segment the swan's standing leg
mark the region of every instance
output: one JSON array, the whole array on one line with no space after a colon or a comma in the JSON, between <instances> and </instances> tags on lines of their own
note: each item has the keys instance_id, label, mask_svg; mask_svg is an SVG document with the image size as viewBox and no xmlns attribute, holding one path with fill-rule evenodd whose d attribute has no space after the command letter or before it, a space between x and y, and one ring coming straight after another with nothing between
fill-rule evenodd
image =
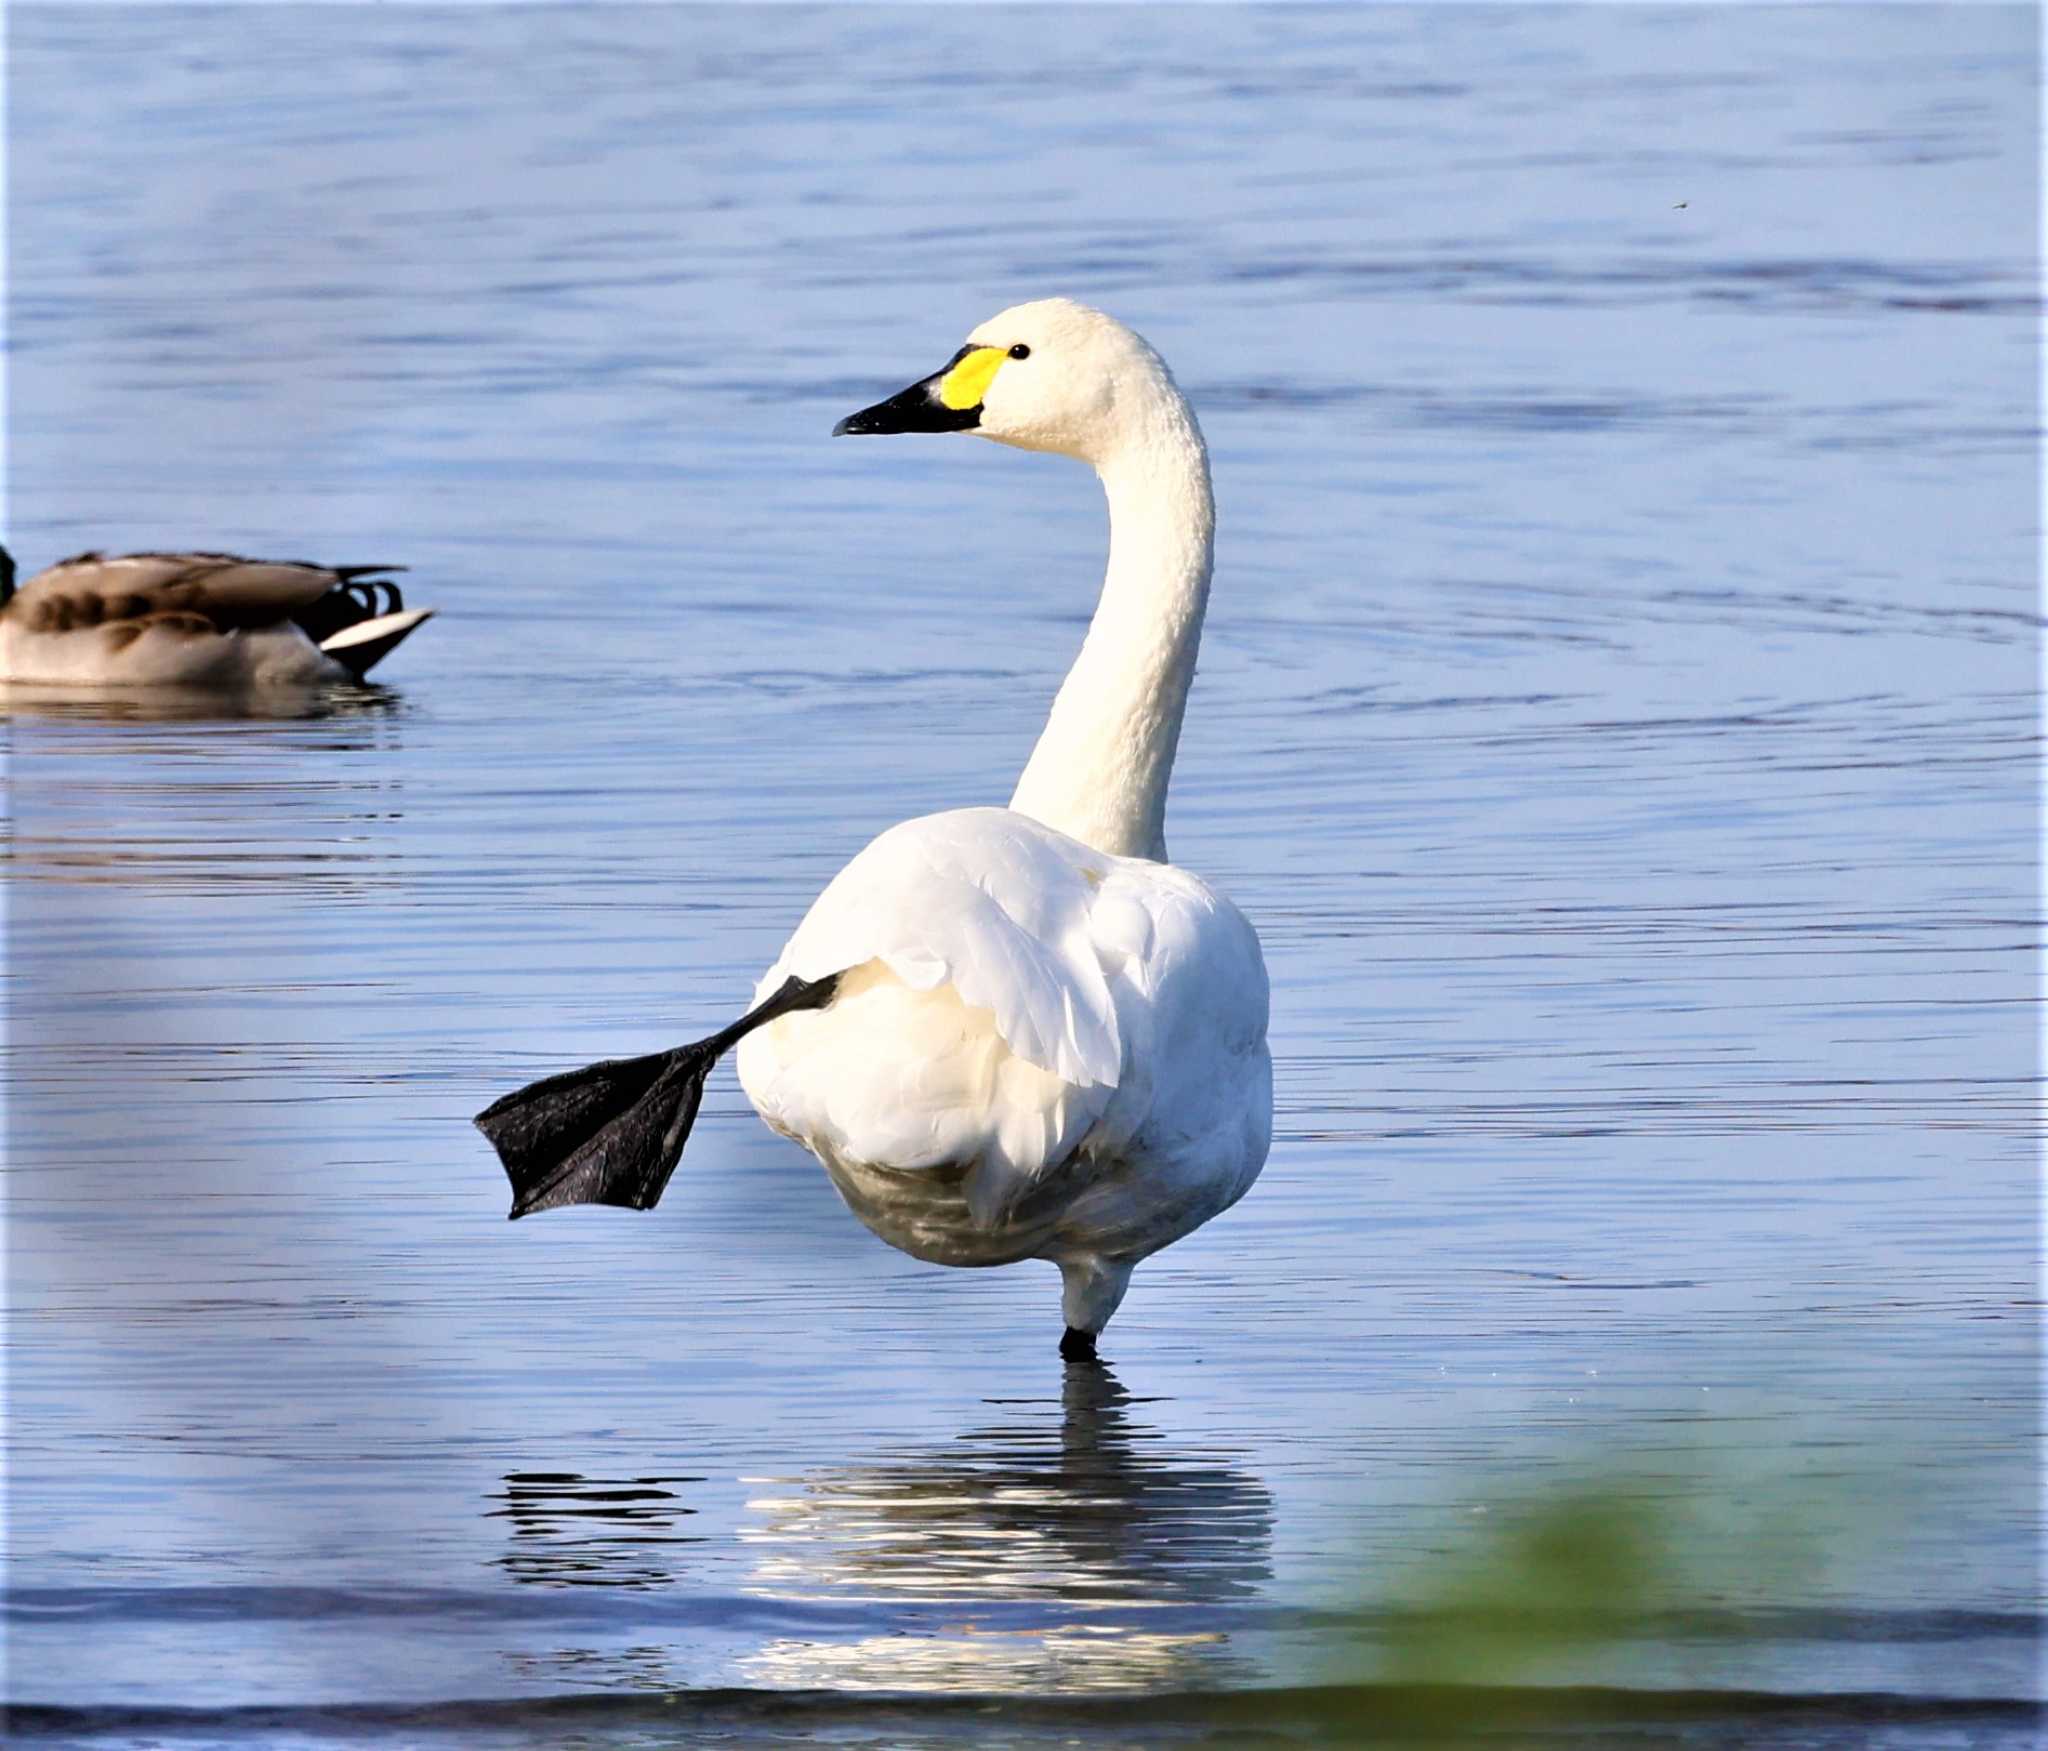
<instances>
[{"instance_id":1,"label":"swan's standing leg","mask_svg":"<svg viewBox=\"0 0 2048 1751\"><path fill-rule=\"evenodd\" d=\"M1100 1365L1096 1335L1068 1326L1063 1334L1059 1346L1059 1352L1063 1360L1070 1363L1079 1362Z\"/></svg>"},{"instance_id":2,"label":"swan's standing leg","mask_svg":"<svg viewBox=\"0 0 2048 1751\"><path fill-rule=\"evenodd\" d=\"M1071 1254L1057 1259L1063 1280L1063 1310L1066 1326L1060 1345L1060 1354L1066 1361L1093 1361L1097 1359L1097 1338L1118 1307L1128 1287L1133 1266L1131 1261L1112 1260L1095 1254Z\"/></svg>"}]
</instances>

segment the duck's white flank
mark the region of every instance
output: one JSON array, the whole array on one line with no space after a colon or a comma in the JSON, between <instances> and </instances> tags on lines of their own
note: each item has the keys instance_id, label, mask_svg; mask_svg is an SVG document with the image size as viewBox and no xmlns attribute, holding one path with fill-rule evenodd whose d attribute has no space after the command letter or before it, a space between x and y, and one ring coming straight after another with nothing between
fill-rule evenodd
<instances>
[{"instance_id":1,"label":"duck's white flank","mask_svg":"<svg viewBox=\"0 0 2048 1751\"><path fill-rule=\"evenodd\" d=\"M159 686L240 689L292 688L359 679L433 611L404 608L389 566L328 567L209 553L82 554L46 568L14 590L12 561L0 549L0 681L61 686Z\"/></svg>"},{"instance_id":2,"label":"duck's white flank","mask_svg":"<svg viewBox=\"0 0 2048 1751\"><path fill-rule=\"evenodd\" d=\"M823 892L758 988L764 1000L790 979L839 979L830 1005L781 1016L740 1042L740 1081L765 1122L814 1151L856 1216L890 1244L935 1263L982 1266L1041 1256L1062 1268L1070 1354L1087 1353L1124 1295L1133 1265L1233 1204L1258 1176L1270 1147L1271 1105L1267 980L1255 932L1236 908L1193 875L1165 863L1164 806L1209 590L1214 522L1206 454L1195 418L1156 353L1120 322L1064 299L1017 306L981 326L949 368L841 425L847 431L959 430L1088 460L1102 477L1112 521L1109 565L1095 619L1008 807L955 810L895 826L862 851Z\"/></svg>"}]
</instances>

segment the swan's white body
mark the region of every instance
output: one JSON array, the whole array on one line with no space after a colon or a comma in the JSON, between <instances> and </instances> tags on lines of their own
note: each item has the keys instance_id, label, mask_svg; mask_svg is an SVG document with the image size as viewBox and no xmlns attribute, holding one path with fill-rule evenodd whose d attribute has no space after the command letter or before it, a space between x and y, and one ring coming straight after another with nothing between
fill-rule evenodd
<instances>
[{"instance_id":1,"label":"swan's white body","mask_svg":"<svg viewBox=\"0 0 2048 1751\"><path fill-rule=\"evenodd\" d=\"M330 567L190 552L110 556L89 552L44 568L0 603L0 681L64 687L147 686L222 690L309 687L359 678L433 611L374 612L377 591L398 598L381 576L393 567ZM299 623L313 614L335 623L317 641Z\"/></svg>"},{"instance_id":2,"label":"swan's white body","mask_svg":"<svg viewBox=\"0 0 2048 1751\"><path fill-rule=\"evenodd\" d=\"M845 426L854 430L933 429L913 423L855 424L891 409L914 421L917 393L954 412L953 428L1082 457L1097 466L1111 506L1111 556L1097 615L1008 808L969 808L916 819L881 834L825 889L758 988L763 1000L790 979L840 979L829 1006L784 1015L746 1036L739 1049L740 1081L765 1122L816 1153L854 1213L881 1238L923 1260L983 1266L1042 1256L1061 1266L1067 1326L1093 1340L1120 1302L1134 1264L1232 1205L1259 1175L1270 1144L1271 1102L1267 980L1254 930L1230 902L1165 860L1164 803L1208 595L1214 523L1205 452L1192 413L1153 350L1114 319L1060 299L1013 308L981 327L951 368Z\"/></svg>"}]
</instances>

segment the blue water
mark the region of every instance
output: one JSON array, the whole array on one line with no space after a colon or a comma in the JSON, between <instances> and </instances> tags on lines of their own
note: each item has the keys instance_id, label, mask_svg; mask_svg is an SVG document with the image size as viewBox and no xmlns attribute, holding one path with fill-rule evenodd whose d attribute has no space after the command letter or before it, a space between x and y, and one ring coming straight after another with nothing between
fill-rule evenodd
<instances>
[{"instance_id":1,"label":"blue water","mask_svg":"<svg viewBox=\"0 0 2048 1751\"><path fill-rule=\"evenodd\" d=\"M1506 1567L1517 1517L1585 1492L1649 1512L1669 1548L1634 1599L1518 1664L1496 1650L1450 1673L1514 1687L1452 1723L1575 1744L1594 1714L1626 1744L2028 1745L2040 1731L2038 1148L2038 19L2024 8L15 7L8 17L7 542L28 569L79 548L191 544L410 567L408 599L441 610L364 690L251 719L188 701L0 698L8 765L7 1688L16 1739L166 1744L956 1742L1007 1697L1007 1743L1330 1734L1446 1731L1405 1626L1457 1615L1456 1576ZM1099 491L1079 467L958 439L831 442L831 421L937 366L994 309L1055 291L1116 311L1170 359L1210 435L1221 513L1216 593L1170 809L1173 848L1256 920L1272 967L1279 1123L1270 1167L1242 1206L1142 1269L1095 1378L1062 1371L1051 1271L939 1272L875 1244L722 1078L661 1209L504 1222L505 1183L467 1115L545 1069L677 1043L727 1021L816 889L875 830L912 813L1005 797L1091 608L1103 541Z\"/></svg>"}]
</instances>

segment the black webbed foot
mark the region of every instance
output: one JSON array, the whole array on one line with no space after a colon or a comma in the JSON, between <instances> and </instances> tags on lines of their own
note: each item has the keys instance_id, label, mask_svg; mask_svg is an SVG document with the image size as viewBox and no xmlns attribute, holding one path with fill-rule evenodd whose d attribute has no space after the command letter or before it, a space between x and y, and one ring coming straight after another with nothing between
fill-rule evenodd
<instances>
[{"instance_id":1,"label":"black webbed foot","mask_svg":"<svg viewBox=\"0 0 2048 1751\"><path fill-rule=\"evenodd\" d=\"M1063 1334L1059 1347L1059 1352L1063 1360L1069 1363L1099 1363L1096 1335L1068 1326Z\"/></svg>"},{"instance_id":2,"label":"black webbed foot","mask_svg":"<svg viewBox=\"0 0 2048 1751\"><path fill-rule=\"evenodd\" d=\"M719 1057L753 1029L792 1011L825 1007L836 993L837 973L811 983L792 977L771 997L721 1033L672 1051L604 1062L545 1078L495 1102L473 1121L497 1150L513 1189L512 1218L571 1204L607 1204L642 1210L654 1207L674 1169L700 1107L705 1080Z\"/></svg>"},{"instance_id":3,"label":"black webbed foot","mask_svg":"<svg viewBox=\"0 0 2048 1751\"><path fill-rule=\"evenodd\" d=\"M634 1059L608 1061L544 1079L496 1102L473 1121L497 1149L513 1188L512 1218L576 1203L608 1204L638 1210L652 1209L667 1184L696 1117L715 1054L701 1045Z\"/></svg>"}]
</instances>

